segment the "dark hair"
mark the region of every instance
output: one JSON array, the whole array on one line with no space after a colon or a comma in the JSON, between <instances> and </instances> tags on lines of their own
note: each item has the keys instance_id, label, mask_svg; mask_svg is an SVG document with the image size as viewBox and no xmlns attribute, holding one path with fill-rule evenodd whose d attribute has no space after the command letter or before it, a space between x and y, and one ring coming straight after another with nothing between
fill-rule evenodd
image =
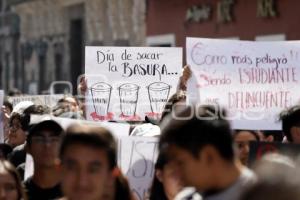
<instances>
[{"instance_id":1,"label":"dark hair","mask_svg":"<svg viewBox=\"0 0 300 200\"><path fill-rule=\"evenodd\" d=\"M192 154L196 158L198 158L199 151L206 145L212 145L219 153L222 158L229 161L232 161L234 157L233 142L230 125L228 121L225 119L226 115L225 110L217 106L207 105L200 106L190 106L186 108L181 112L176 115L176 119L174 118L169 118L168 120L164 120L161 127L162 131L160 139L159 147L162 152L168 145L175 145L180 147L186 150Z\"/></svg>"},{"instance_id":2,"label":"dark hair","mask_svg":"<svg viewBox=\"0 0 300 200\"><path fill-rule=\"evenodd\" d=\"M260 139L258 133L252 130L248 130L236 129L235 131L234 129L233 135L234 139L238 134L239 136L240 132L244 131L248 132L255 137L256 141L260 141Z\"/></svg>"},{"instance_id":3,"label":"dark hair","mask_svg":"<svg viewBox=\"0 0 300 200\"><path fill-rule=\"evenodd\" d=\"M154 175L151 188L150 189L150 193L149 200L168 200L168 199L165 193L163 185L158 179L155 173ZM167 156L163 153L160 153L157 159L155 166L155 170L163 170L164 167L168 162Z\"/></svg>"},{"instance_id":4,"label":"dark hair","mask_svg":"<svg viewBox=\"0 0 300 200\"><path fill-rule=\"evenodd\" d=\"M282 142L284 136L282 130L262 130L261 132L263 133L264 137L273 136L274 140L274 142Z\"/></svg>"},{"instance_id":5,"label":"dark hair","mask_svg":"<svg viewBox=\"0 0 300 200\"><path fill-rule=\"evenodd\" d=\"M31 143L32 137L39 134L43 131L48 131L52 133L56 136L62 136L64 133L64 131L60 125L56 122L52 120L46 120L34 125L29 129L29 132L26 139L28 145L32 144Z\"/></svg>"},{"instance_id":6,"label":"dark hair","mask_svg":"<svg viewBox=\"0 0 300 200\"><path fill-rule=\"evenodd\" d=\"M15 88L13 88L8 91L8 96L18 96L22 94L22 93L19 89Z\"/></svg>"},{"instance_id":7,"label":"dark hair","mask_svg":"<svg viewBox=\"0 0 300 200\"><path fill-rule=\"evenodd\" d=\"M20 121L21 127L23 131L28 131L30 127L30 115L33 114L39 115L48 114L50 113L50 111L48 107L43 105L31 105L22 112L24 113L12 113L12 114L9 120L9 125L12 126L12 123L14 119L18 119Z\"/></svg>"},{"instance_id":8,"label":"dark hair","mask_svg":"<svg viewBox=\"0 0 300 200\"><path fill-rule=\"evenodd\" d=\"M290 130L293 126L300 126L300 105L296 105L288 109L281 112L280 115L280 119L282 122L282 129L287 138L289 142L293 142L293 139Z\"/></svg>"},{"instance_id":9,"label":"dark hair","mask_svg":"<svg viewBox=\"0 0 300 200\"><path fill-rule=\"evenodd\" d=\"M183 100L186 100L186 95L184 91L179 91L177 92L171 96L167 102L164 107L164 109L161 116L161 121L169 114L172 112L174 104L175 104Z\"/></svg>"},{"instance_id":10,"label":"dark hair","mask_svg":"<svg viewBox=\"0 0 300 200\"><path fill-rule=\"evenodd\" d=\"M7 100L5 100L3 103L3 105L9 109L11 114L11 111L12 113L13 107L12 103L11 103Z\"/></svg>"},{"instance_id":11,"label":"dark hair","mask_svg":"<svg viewBox=\"0 0 300 200\"><path fill-rule=\"evenodd\" d=\"M60 149L60 157L62 158L65 152L68 147L74 144L80 144L91 147L104 150L106 152L109 164L110 170L114 169L117 165L117 158L116 154L117 150L117 146L114 138L110 131L104 128L100 127L93 127L85 125L73 125L67 129L66 133L62 141Z\"/></svg>"},{"instance_id":12,"label":"dark hair","mask_svg":"<svg viewBox=\"0 0 300 200\"><path fill-rule=\"evenodd\" d=\"M129 184L126 178L122 173L119 173L115 180L115 200L132 200L134 199L130 189Z\"/></svg>"},{"instance_id":13,"label":"dark hair","mask_svg":"<svg viewBox=\"0 0 300 200\"><path fill-rule=\"evenodd\" d=\"M7 159L9 154L11 153L13 149L12 148L10 145L4 143L0 143L0 150L4 159Z\"/></svg>"},{"instance_id":14,"label":"dark hair","mask_svg":"<svg viewBox=\"0 0 300 200\"><path fill-rule=\"evenodd\" d=\"M0 160L0 171L4 170L10 174L13 178L15 180L17 189L18 197L17 199L20 200L27 200L26 193L25 195L24 187L22 183L19 175L15 167L8 161L4 160Z\"/></svg>"}]
</instances>

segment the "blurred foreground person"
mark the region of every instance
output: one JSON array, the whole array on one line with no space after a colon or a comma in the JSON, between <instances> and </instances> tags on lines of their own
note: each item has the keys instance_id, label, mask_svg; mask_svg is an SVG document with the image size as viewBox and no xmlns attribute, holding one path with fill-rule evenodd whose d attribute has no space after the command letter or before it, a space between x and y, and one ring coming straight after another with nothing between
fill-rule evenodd
<instances>
[{"instance_id":1,"label":"blurred foreground person","mask_svg":"<svg viewBox=\"0 0 300 200\"><path fill-rule=\"evenodd\" d=\"M235 130L234 135L233 133L234 141L238 149L238 156L242 164L246 166L248 165L248 160L250 149L250 142L255 141L259 142L259 137L257 133L255 131L251 130Z\"/></svg>"},{"instance_id":2,"label":"blurred foreground person","mask_svg":"<svg viewBox=\"0 0 300 200\"><path fill-rule=\"evenodd\" d=\"M151 187L149 200L173 200L183 187L180 180L175 168L171 166L168 160L167 156L161 153L158 157L157 161L155 165L155 173Z\"/></svg>"},{"instance_id":3,"label":"blurred foreground person","mask_svg":"<svg viewBox=\"0 0 300 200\"><path fill-rule=\"evenodd\" d=\"M285 156L277 154L269 154L264 156L261 160L254 165L254 169L258 176L258 182L248 189L242 196L241 200L288 200L286 199L300 200L300 186L299 169L297 169L296 163L289 158Z\"/></svg>"},{"instance_id":4,"label":"blurred foreground person","mask_svg":"<svg viewBox=\"0 0 300 200\"><path fill-rule=\"evenodd\" d=\"M61 145L60 154L62 165L62 189L65 197L62 199L73 200L83 199L86 200L129 200L133 199L126 179L122 176L121 172L117 166L117 158L116 143L111 133L106 129L98 127L92 127L84 125L74 125L69 127Z\"/></svg>"},{"instance_id":5,"label":"blurred foreground person","mask_svg":"<svg viewBox=\"0 0 300 200\"><path fill-rule=\"evenodd\" d=\"M62 194L60 186L61 178L61 172L59 166L59 145L64 132L59 124L52 120L45 120L33 126L30 130L27 139L26 149L28 153L32 156L34 164L34 173L32 177L28 178L25 182L26 187L29 200L50 200L62 197Z\"/></svg>"},{"instance_id":6,"label":"blurred foreground person","mask_svg":"<svg viewBox=\"0 0 300 200\"><path fill-rule=\"evenodd\" d=\"M12 164L7 161L3 160L0 160L0 200L27 200L24 190L23 185L16 170Z\"/></svg>"},{"instance_id":7,"label":"blurred foreground person","mask_svg":"<svg viewBox=\"0 0 300 200\"><path fill-rule=\"evenodd\" d=\"M218 107L208 106L201 106L197 107L190 107L186 108L175 117L164 120L162 124L162 132L159 144L160 151L168 154L170 159L179 167L180 177L185 185L195 187L201 194L204 200L235 200L239 199L242 192L245 188L254 183L256 178L253 172L242 166L234 154L233 141L230 126L228 121L224 119L226 115L225 111Z\"/></svg>"}]
</instances>

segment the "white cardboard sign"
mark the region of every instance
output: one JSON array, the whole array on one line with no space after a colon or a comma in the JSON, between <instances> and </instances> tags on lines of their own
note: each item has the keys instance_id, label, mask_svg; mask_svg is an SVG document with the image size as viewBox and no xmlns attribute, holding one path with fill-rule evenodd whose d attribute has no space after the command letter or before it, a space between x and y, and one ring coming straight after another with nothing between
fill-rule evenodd
<instances>
[{"instance_id":1,"label":"white cardboard sign","mask_svg":"<svg viewBox=\"0 0 300 200\"><path fill-rule=\"evenodd\" d=\"M118 146L118 164L124 174L128 179L132 193L136 196L138 200L143 200L148 191L151 186L152 181L155 174L155 170L154 166L158 155L158 138L148 137L124 137L119 139Z\"/></svg>"},{"instance_id":2,"label":"white cardboard sign","mask_svg":"<svg viewBox=\"0 0 300 200\"><path fill-rule=\"evenodd\" d=\"M62 94L56 94L54 95L30 95L20 96L8 97L8 99L13 105L13 107L17 105L19 103L23 101L31 101L35 104L40 105L47 105L51 107L56 105L56 104L60 99L64 97L64 95Z\"/></svg>"},{"instance_id":3,"label":"white cardboard sign","mask_svg":"<svg viewBox=\"0 0 300 200\"><path fill-rule=\"evenodd\" d=\"M261 42L239 41L213 39L195 38L187 38L187 62L190 66L193 73L196 78L196 83L191 88L197 88L198 96L198 102L201 104L219 104L226 107L229 112L228 120L232 120L233 128L242 129L259 129L263 130L280 129L281 127L277 121L279 113L283 110L299 102L300 96L299 88L300 72L300 44L298 41L292 42Z\"/></svg>"},{"instance_id":4,"label":"white cardboard sign","mask_svg":"<svg viewBox=\"0 0 300 200\"><path fill-rule=\"evenodd\" d=\"M86 101L87 107L87 119L96 121L111 120L140 121L144 120L145 116L150 116L155 118L159 118L165 104L170 96L175 93L182 68L182 48L150 47L86 47L86 56L85 71L87 83L89 89L87 95Z\"/></svg>"}]
</instances>

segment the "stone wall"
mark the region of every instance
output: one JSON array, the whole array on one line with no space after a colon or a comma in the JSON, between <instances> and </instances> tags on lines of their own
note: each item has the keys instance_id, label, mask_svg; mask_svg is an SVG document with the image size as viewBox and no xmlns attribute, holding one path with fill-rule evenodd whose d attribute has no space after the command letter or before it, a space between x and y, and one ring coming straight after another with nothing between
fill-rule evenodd
<instances>
[{"instance_id":1,"label":"stone wall","mask_svg":"<svg viewBox=\"0 0 300 200\"><path fill-rule=\"evenodd\" d=\"M13 6L12 9L20 18L20 28L19 47L22 53L18 58L23 60L19 67L24 69L23 79L24 89L26 93L31 85L40 85L39 91L47 89L51 82L59 79L72 80L71 70L74 70L71 65L70 47L71 32L70 34L70 22L75 19L82 19L84 28L83 35L83 45L104 45L108 46L117 45L141 46L145 44L145 22L146 0L34 0L25 2ZM61 67L58 66L57 54L60 56ZM78 70L83 73L84 65Z\"/></svg>"}]
</instances>

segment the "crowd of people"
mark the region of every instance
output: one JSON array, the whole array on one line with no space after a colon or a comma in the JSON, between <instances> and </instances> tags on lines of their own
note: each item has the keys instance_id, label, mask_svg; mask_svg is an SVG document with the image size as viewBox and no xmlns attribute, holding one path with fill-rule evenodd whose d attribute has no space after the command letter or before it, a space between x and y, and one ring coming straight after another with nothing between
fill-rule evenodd
<instances>
[{"instance_id":1,"label":"crowd of people","mask_svg":"<svg viewBox=\"0 0 300 200\"><path fill-rule=\"evenodd\" d=\"M147 117L143 123L133 124L129 135L159 137L159 153L155 166L155 171L150 189L143 199L154 200L266 200L300 199L300 184L297 158L292 158L276 153L266 154L258 161L250 164L249 155L251 142L272 142L300 144L300 106L297 105L282 112L280 116L282 124L282 131L259 130L233 130L229 121L224 118L227 110L215 105L186 105L186 83L190 75L189 67L185 67L179 82L178 91L170 97L160 120L154 120ZM42 120L36 123L32 123L32 115L40 115L51 114L57 117L85 120L84 99L71 96L67 96L59 100L55 108L50 108L46 105L37 105L29 101L21 102L13 107L9 101L5 100L2 109L2 117L4 137L4 143L0 144L0 200L46 200L55 199L78 200L133 200L137 199L131 191L129 182L118 166L117 161L117 143L112 133L108 129L77 123L65 129L56 121L49 119ZM26 154L30 154L33 159L35 173L24 181ZM78 94L82 95L88 90L83 78L78 88Z\"/></svg>"}]
</instances>

